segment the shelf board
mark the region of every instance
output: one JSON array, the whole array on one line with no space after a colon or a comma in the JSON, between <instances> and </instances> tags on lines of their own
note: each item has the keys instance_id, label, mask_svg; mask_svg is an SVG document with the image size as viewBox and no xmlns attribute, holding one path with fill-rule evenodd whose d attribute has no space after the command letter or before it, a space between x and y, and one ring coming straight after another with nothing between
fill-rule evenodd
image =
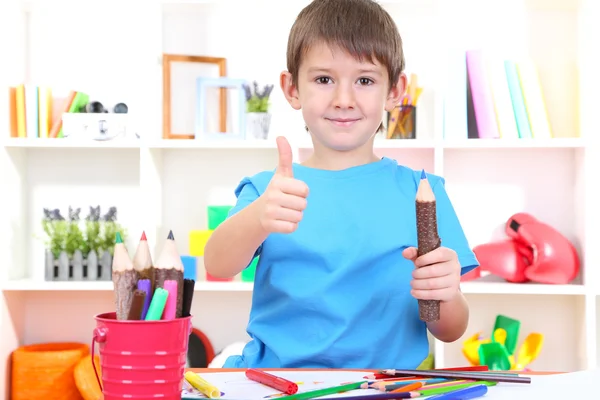
<instances>
[{"instance_id":1,"label":"shelf board","mask_svg":"<svg viewBox=\"0 0 600 400\"><path fill-rule=\"evenodd\" d=\"M441 146L445 149L524 149L569 148L581 148L585 147L586 143L582 138L553 138L549 139L475 139L455 140L443 141Z\"/></svg>"},{"instance_id":2,"label":"shelf board","mask_svg":"<svg viewBox=\"0 0 600 400\"><path fill-rule=\"evenodd\" d=\"M554 285L532 284L516 284L504 282L482 282L471 281L460 284L464 294L508 294L553 295L582 295L586 293L585 287L581 285ZM1 290L13 292L42 291L113 291L113 283L109 281L85 281L81 282L71 281L38 281L25 279L8 281L1 285ZM223 282L196 281L195 291L228 292L253 291L253 282L240 282L242 281Z\"/></svg>"},{"instance_id":3,"label":"shelf board","mask_svg":"<svg viewBox=\"0 0 600 400\"><path fill-rule=\"evenodd\" d=\"M233 139L229 140L212 140L212 141L188 139L160 139L143 142L141 146L156 149L232 149L276 149L276 144L274 140L237 140Z\"/></svg>"},{"instance_id":4,"label":"shelf board","mask_svg":"<svg viewBox=\"0 0 600 400\"><path fill-rule=\"evenodd\" d=\"M585 286L576 284L557 285L547 284L523 283L495 282L486 282L469 281L461 283L461 291L466 294L493 294L536 295L585 295L587 291Z\"/></svg>"},{"instance_id":5,"label":"shelf board","mask_svg":"<svg viewBox=\"0 0 600 400\"><path fill-rule=\"evenodd\" d=\"M126 140L116 140L102 141L67 139L27 138L5 138L2 142L3 147L16 148L96 148L103 149L134 148L169 149L220 149L231 150L242 149L276 149L276 144L273 139L265 140L218 140L208 141L188 139ZM550 139L474 139L443 141L420 139L375 139L375 149L430 149L439 148L451 150L456 149L523 149L582 148L586 146L586 141L580 138L554 138ZM308 140L291 141L292 145L302 150L313 148L312 142Z\"/></svg>"},{"instance_id":6,"label":"shelf board","mask_svg":"<svg viewBox=\"0 0 600 400\"><path fill-rule=\"evenodd\" d=\"M34 292L48 291L52 292L57 291L113 291L113 283L110 281L85 281L81 282L73 281L38 281L24 279L26 280L16 280L4 282L0 287L3 292ZM195 284L195 291L222 292L245 292L252 291L253 287L253 282L247 282L236 281L228 282L220 282L198 281Z\"/></svg>"},{"instance_id":7,"label":"shelf board","mask_svg":"<svg viewBox=\"0 0 600 400\"><path fill-rule=\"evenodd\" d=\"M105 141L85 140L72 139L50 138L5 138L2 143L4 147L21 148L57 148L61 149L76 148L96 148L105 149L128 148L140 148L141 144L141 140L109 140Z\"/></svg>"}]
</instances>

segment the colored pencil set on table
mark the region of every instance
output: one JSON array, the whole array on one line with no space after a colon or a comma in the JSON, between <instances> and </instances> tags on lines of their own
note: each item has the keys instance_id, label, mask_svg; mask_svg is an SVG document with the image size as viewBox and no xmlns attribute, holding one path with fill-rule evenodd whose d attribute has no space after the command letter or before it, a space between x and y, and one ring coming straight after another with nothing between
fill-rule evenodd
<instances>
[{"instance_id":1,"label":"colored pencil set on table","mask_svg":"<svg viewBox=\"0 0 600 400\"><path fill-rule=\"evenodd\" d=\"M143 320L147 321L168 320L189 316L194 292L195 281L191 279L184 279L184 267L176 247L173 233L169 232L167 239L157 260L153 263L146 237L144 232L132 260L123 242L120 232L116 234L112 268L112 277L114 289L117 320Z\"/></svg>"},{"instance_id":2,"label":"colored pencil set on table","mask_svg":"<svg viewBox=\"0 0 600 400\"><path fill-rule=\"evenodd\" d=\"M292 400L307 400L360 389L374 389L384 393L347 394L344 399L364 400L385 399L405 399L425 397L429 400L474 399L484 396L487 392L489 386L494 386L500 382L521 383L531 383L531 378L512 373L496 371L488 371L487 366L466 367L430 370L383 370L378 373L365 376L363 380L299 393L297 384L286 379L257 369L248 369L245 374L248 379L258 382L282 392L269 398ZM221 392L215 387L196 374L188 371L185 376L189 383L209 398L219 398Z\"/></svg>"}]
</instances>

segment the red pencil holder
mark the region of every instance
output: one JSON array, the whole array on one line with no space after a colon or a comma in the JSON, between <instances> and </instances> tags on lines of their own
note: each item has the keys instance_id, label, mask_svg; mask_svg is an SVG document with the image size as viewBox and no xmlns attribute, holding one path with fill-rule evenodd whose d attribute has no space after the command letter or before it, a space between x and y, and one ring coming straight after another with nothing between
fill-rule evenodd
<instances>
[{"instance_id":1,"label":"red pencil holder","mask_svg":"<svg viewBox=\"0 0 600 400\"><path fill-rule=\"evenodd\" d=\"M117 320L115 312L95 315L96 327L93 332L92 347L92 361L95 353L95 346L98 342L102 377L101 381L94 364L94 370L105 400L130 399L147 399L180 400L186 364L189 338L192 329L191 316L169 320L148 321L138 320Z\"/></svg>"}]
</instances>

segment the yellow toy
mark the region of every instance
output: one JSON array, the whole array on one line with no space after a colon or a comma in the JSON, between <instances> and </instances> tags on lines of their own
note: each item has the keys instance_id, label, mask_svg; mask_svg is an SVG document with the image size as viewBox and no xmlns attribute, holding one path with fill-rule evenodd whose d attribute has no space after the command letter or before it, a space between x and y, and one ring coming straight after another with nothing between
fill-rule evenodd
<instances>
[{"instance_id":1,"label":"yellow toy","mask_svg":"<svg viewBox=\"0 0 600 400\"><path fill-rule=\"evenodd\" d=\"M475 366L482 365L487 365L490 370L525 370L538 356L543 345L544 337L541 333L532 333L527 336L519 348L516 359L514 354L509 354L505 346L507 335L506 329L501 328L496 328L493 333L492 338L484 338L481 331L468 338L463 342L462 353L471 365Z\"/></svg>"}]
</instances>

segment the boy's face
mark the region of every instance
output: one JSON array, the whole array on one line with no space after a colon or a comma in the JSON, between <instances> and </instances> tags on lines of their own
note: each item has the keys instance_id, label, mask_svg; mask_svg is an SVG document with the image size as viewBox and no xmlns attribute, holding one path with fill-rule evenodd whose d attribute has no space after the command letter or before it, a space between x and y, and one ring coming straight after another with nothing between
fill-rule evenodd
<instances>
[{"instance_id":1,"label":"boy's face","mask_svg":"<svg viewBox=\"0 0 600 400\"><path fill-rule=\"evenodd\" d=\"M374 135L382 120L384 110L391 111L400 100L405 88L405 75L401 76L397 85L391 88L386 67L374 59L372 63L367 60L360 61L341 49L331 48L325 44L313 45L306 54L299 69L297 87L293 85L290 73L282 72L281 83L283 91L293 108L302 110L305 123L315 139L315 146L321 145L333 150L342 151L354 150L365 146Z\"/></svg>"}]
</instances>

